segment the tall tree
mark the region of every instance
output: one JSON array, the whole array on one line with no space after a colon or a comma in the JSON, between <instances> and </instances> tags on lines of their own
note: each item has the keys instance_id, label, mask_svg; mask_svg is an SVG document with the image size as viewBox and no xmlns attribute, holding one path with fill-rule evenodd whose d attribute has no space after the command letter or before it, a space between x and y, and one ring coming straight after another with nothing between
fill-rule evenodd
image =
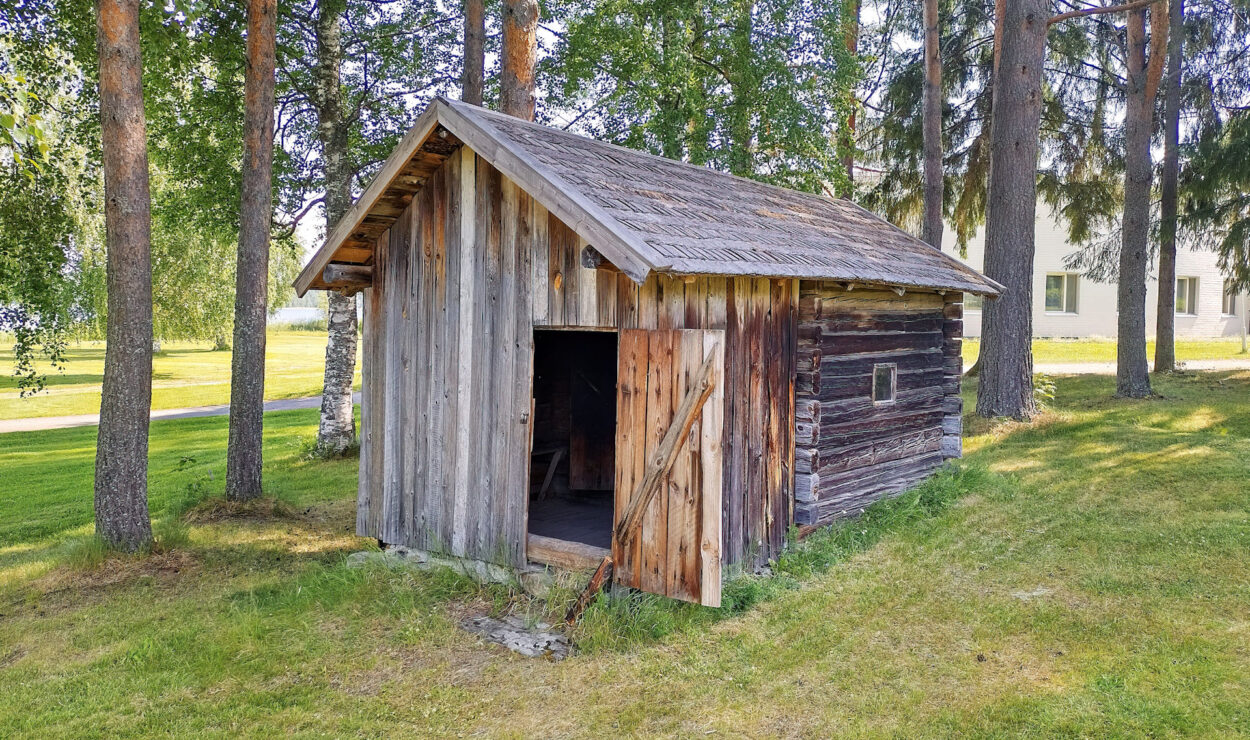
<instances>
[{"instance_id":1,"label":"tall tree","mask_svg":"<svg viewBox=\"0 0 1250 740\"><path fill-rule=\"evenodd\" d=\"M1048 0L997 0L995 44L998 51L994 70L984 274L1006 287L1003 295L983 308L982 343L976 413L985 417L1030 418L1037 413L1032 384L1032 272L1035 250L1035 222L1038 139L1042 101L1041 87L1049 6Z\"/></svg>"},{"instance_id":2,"label":"tall tree","mask_svg":"<svg viewBox=\"0 0 1250 740\"><path fill-rule=\"evenodd\" d=\"M847 192L846 163L841 156L853 141L847 134L847 120L858 105L855 92L861 66L847 48L850 0L811 3L806 0L596 0L545 4L559 14L552 21L557 42L552 55L544 60L542 80L560 80L560 86L546 89L547 109L571 113L568 127L630 147L809 192Z\"/></svg>"},{"instance_id":3,"label":"tall tree","mask_svg":"<svg viewBox=\"0 0 1250 740\"><path fill-rule=\"evenodd\" d=\"M941 79L942 69L939 30L938 0L924 0L923 16L924 34L924 81L923 108L924 216L920 238L935 248L941 249L944 217L943 210L942 118L943 101Z\"/></svg>"},{"instance_id":4,"label":"tall tree","mask_svg":"<svg viewBox=\"0 0 1250 740\"><path fill-rule=\"evenodd\" d=\"M502 113L533 121L535 113L535 70L537 58L537 31L539 11L537 0L504 0L502 16L503 35L502 46L502 63L500 75L500 106Z\"/></svg>"},{"instance_id":5,"label":"tall tree","mask_svg":"<svg viewBox=\"0 0 1250 740\"><path fill-rule=\"evenodd\" d=\"M1124 204L1117 290L1118 323L1117 350L1117 396L1144 397L1151 394L1146 347L1145 293L1149 254L1149 216L1153 171L1151 163L1150 142L1153 126L1154 99L1163 63L1161 50L1166 42L1167 28L1166 1L1152 5L1151 16L1152 35L1147 36L1147 9L1136 7L1128 11L1125 65L1127 70L1126 83ZM1153 49L1147 54L1148 43Z\"/></svg>"},{"instance_id":6,"label":"tall tree","mask_svg":"<svg viewBox=\"0 0 1250 740\"><path fill-rule=\"evenodd\" d=\"M853 105L846 116L846 125L839 129L838 147L841 151L842 168L845 174L846 182L842 189L843 197L849 199L854 196L855 186L855 157L857 146L856 140L857 106ZM850 0L846 6L847 18L845 31L846 49L849 56L853 58L859 56L859 42L861 22L862 0Z\"/></svg>"},{"instance_id":7,"label":"tall tree","mask_svg":"<svg viewBox=\"0 0 1250 740\"><path fill-rule=\"evenodd\" d=\"M485 17L484 0L465 0L464 13L464 43L461 99L465 102L480 106L483 104L483 95L485 68Z\"/></svg>"},{"instance_id":8,"label":"tall tree","mask_svg":"<svg viewBox=\"0 0 1250 740\"><path fill-rule=\"evenodd\" d=\"M272 177L275 82L276 0L249 0L247 22L244 135L239 238L236 273L235 313L226 480L226 496L232 500L246 500L260 496L262 489L262 445L269 250L272 221Z\"/></svg>"},{"instance_id":9,"label":"tall tree","mask_svg":"<svg viewBox=\"0 0 1250 740\"><path fill-rule=\"evenodd\" d=\"M1173 372L1175 368L1175 307L1179 166L1179 152L1182 60L1184 39L1184 0L1169 0L1169 30L1166 87L1164 91L1164 148L1160 179L1160 236L1156 325L1155 373Z\"/></svg>"},{"instance_id":10,"label":"tall tree","mask_svg":"<svg viewBox=\"0 0 1250 740\"><path fill-rule=\"evenodd\" d=\"M96 532L109 546L131 552L148 546L153 540L147 500L147 459L152 367L151 236L150 202L142 80L138 0L97 0L97 25L102 156L104 181L109 309L94 484Z\"/></svg>"},{"instance_id":11,"label":"tall tree","mask_svg":"<svg viewBox=\"0 0 1250 740\"><path fill-rule=\"evenodd\" d=\"M315 24L316 46L315 92L313 97L317 118L317 132L321 147L325 194L326 230L328 234L350 207L352 174L348 150L348 124L344 118L340 73L343 54L341 18L346 8L346 0L320 0ZM357 346L357 318L355 297L331 291L328 298L328 338L325 356L324 378L317 446L324 454L339 454L354 444L356 434L353 411L352 392Z\"/></svg>"}]
</instances>

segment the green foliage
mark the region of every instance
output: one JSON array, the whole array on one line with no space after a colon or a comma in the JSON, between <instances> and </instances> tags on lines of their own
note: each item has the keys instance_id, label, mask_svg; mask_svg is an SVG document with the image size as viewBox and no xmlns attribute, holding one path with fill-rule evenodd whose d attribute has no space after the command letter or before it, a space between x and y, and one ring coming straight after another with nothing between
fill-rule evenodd
<instances>
[{"instance_id":1,"label":"green foliage","mask_svg":"<svg viewBox=\"0 0 1250 740\"><path fill-rule=\"evenodd\" d=\"M592 4L564 2L549 5L552 15L565 26L550 58L543 62L541 76L551 93L545 109L567 111L587 133L632 147L749 177L814 192L845 182L836 141L856 107L852 93L860 72L857 58L846 49L847 5L841 2L813 3L806 0L767 0L762 2L655 0L598 0Z\"/></svg>"}]
</instances>

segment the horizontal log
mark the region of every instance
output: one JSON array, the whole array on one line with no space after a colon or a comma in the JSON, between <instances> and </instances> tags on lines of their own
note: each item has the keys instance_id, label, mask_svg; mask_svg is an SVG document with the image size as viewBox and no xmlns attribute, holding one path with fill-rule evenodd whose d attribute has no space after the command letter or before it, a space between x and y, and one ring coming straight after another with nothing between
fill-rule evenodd
<instances>
[{"instance_id":1,"label":"horizontal log","mask_svg":"<svg viewBox=\"0 0 1250 740\"><path fill-rule=\"evenodd\" d=\"M878 353L907 351L942 350L946 341L939 330L920 333L906 333L902 332L877 334L857 333L840 334L833 336L826 334L821 336L820 349L823 355L828 356L861 353Z\"/></svg>"},{"instance_id":2,"label":"horizontal log","mask_svg":"<svg viewBox=\"0 0 1250 740\"><path fill-rule=\"evenodd\" d=\"M372 285L373 267L366 265L354 265L335 263L329 263L322 271L322 282L332 289L360 289L367 288Z\"/></svg>"},{"instance_id":3,"label":"horizontal log","mask_svg":"<svg viewBox=\"0 0 1250 740\"><path fill-rule=\"evenodd\" d=\"M877 464L900 460L939 450L945 429L938 427L930 427L916 431L910 430L903 433L825 451L815 450L813 457L817 467L805 472L817 472L828 481L836 474L854 470L870 468L875 472Z\"/></svg>"},{"instance_id":4,"label":"horizontal log","mask_svg":"<svg viewBox=\"0 0 1250 740\"><path fill-rule=\"evenodd\" d=\"M533 534L529 534L527 538L526 556L530 561L566 570L586 570L597 567L604 557L611 553L605 548Z\"/></svg>"}]
</instances>

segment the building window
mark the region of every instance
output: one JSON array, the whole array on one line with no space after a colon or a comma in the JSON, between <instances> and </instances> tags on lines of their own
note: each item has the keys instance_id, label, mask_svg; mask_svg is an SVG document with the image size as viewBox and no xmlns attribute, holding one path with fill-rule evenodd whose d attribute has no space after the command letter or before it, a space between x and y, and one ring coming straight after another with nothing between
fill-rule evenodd
<instances>
[{"instance_id":1,"label":"building window","mask_svg":"<svg viewBox=\"0 0 1250 740\"><path fill-rule=\"evenodd\" d=\"M1075 273L1055 273L1046 275L1045 292L1045 311L1052 313L1061 313L1076 314L1078 310L1078 285L1079 275Z\"/></svg>"},{"instance_id":2,"label":"building window","mask_svg":"<svg viewBox=\"0 0 1250 740\"><path fill-rule=\"evenodd\" d=\"M1224 286L1222 308L1223 315L1228 316L1233 316L1237 315L1237 292L1234 286L1234 282L1230 280L1224 280Z\"/></svg>"},{"instance_id":3,"label":"building window","mask_svg":"<svg viewBox=\"0 0 1250 740\"><path fill-rule=\"evenodd\" d=\"M897 365L892 364L877 364L873 366L872 387L872 399L874 403L891 403L896 399Z\"/></svg>"},{"instance_id":4,"label":"building window","mask_svg":"<svg viewBox=\"0 0 1250 740\"><path fill-rule=\"evenodd\" d=\"M965 294L964 299L964 310L978 311L982 310L983 304L983 297L979 295L969 294Z\"/></svg>"},{"instance_id":5,"label":"building window","mask_svg":"<svg viewBox=\"0 0 1250 740\"><path fill-rule=\"evenodd\" d=\"M1198 277L1178 277L1176 285L1175 308L1175 314L1192 315L1197 315L1198 287Z\"/></svg>"}]
</instances>

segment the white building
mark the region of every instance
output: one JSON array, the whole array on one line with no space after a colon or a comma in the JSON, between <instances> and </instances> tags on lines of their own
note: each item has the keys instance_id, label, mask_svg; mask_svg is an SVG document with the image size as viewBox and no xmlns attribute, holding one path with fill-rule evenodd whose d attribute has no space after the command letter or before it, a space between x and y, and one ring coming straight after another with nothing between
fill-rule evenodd
<instances>
[{"instance_id":1,"label":"white building","mask_svg":"<svg viewBox=\"0 0 1250 740\"><path fill-rule=\"evenodd\" d=\"M1078 249L1067 241L1066 227L1043 215L1037 223L1033 287L1033 324L1035 337L1056 338L1115 337L1117 332L1116 284L1095 282L1065 267L1065 257ZM1205 337L1240 336L1247 312L1247 296L1229 294L1214 252L1182 249L1177 254L1177 289L1175 331L1178 337ZM981 332L980 298L965 302L964 337L979 337ZM1157 275L1153 269L1147 284L1147 331L1153 337L1157 304ZM984 265L984 232L982 228L969 243L966 263L980 271ZM948 227L943 250L955 253L953 235Z\"/></svg>"}]
</instances>

